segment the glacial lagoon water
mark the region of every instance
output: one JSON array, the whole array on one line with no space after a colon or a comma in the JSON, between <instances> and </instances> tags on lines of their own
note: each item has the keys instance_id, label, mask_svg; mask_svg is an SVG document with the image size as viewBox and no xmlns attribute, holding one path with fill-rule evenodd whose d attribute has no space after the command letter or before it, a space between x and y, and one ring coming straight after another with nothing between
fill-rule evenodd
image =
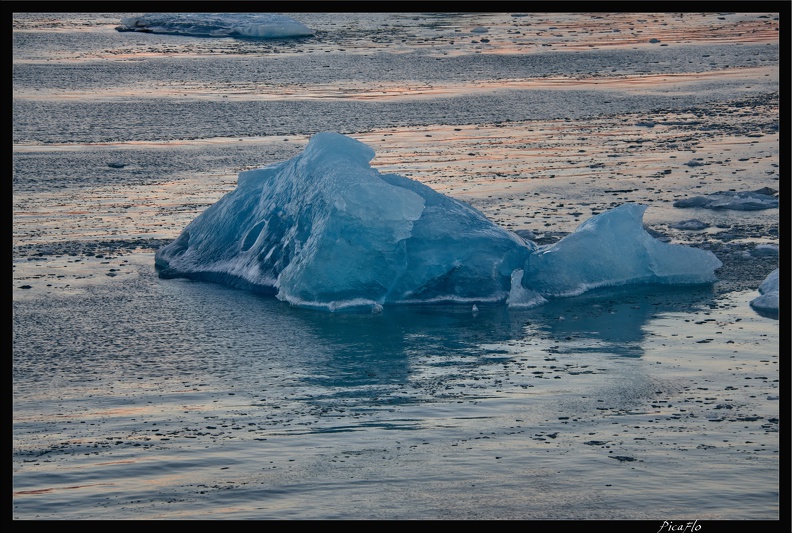
<instances>
[{"instance_id":1,"label":"glacial lagoon water","mask_svg":"<svg viewBox=\"0 0 792 533\"><path fill-rule=\"evenodd\" d=\"M14 15L13 502L14 519L629 519L652 520L723 519L774 520L779 517L780 387L779 320L750 308L760 283L779 263L767 245L778 245L778 209L734 213L672 207L680 197L778 186L778 46L772 14L688 16L622 14L608 22L626 36L637 24L661 38L659 45L638 34L622 42L593 30L603 22L591 15L312 15L292 16L318 32L305 40L263 43L115 32L123 14ZM506 228L530 231L541 242L551 242L598 212L627 201L649 205L644 223L676 243L710 249L724 264L716 284L690 287L647 286L600 289L526 310L483 304L395 306L378 315L298 309L276 299L209 283L157 277L153 252L234 186L237 172L290 158L322 130L340 131L375 146L380 171L400 172L472 205ZM740 44L681 38L692 27L724 27L756 29ZM696 217L709 226L697 231L674 230L674 225ZM641 83L651 80L671 90L647 95Z\"/></svg>"}]
</instances>

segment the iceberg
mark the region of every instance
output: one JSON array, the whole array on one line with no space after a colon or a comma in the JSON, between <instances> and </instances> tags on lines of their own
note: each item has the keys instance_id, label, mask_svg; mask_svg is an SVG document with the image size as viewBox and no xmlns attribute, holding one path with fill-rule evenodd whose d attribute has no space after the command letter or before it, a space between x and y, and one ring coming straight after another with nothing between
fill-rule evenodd
<instances>
[{"instance_id":1,"label":"iceberg","mask_svg":"<svg viewBox=\"0 0 792 533\"><path fill-rule=\"evenodd\" d=\"M224 37L274 39L305 37L314 35L314 31L297 21L284 15L261 13L151 13L138 16L121 18L121 26L115 27L117 31L128 31L201 37Z\"/></svg>"},{"instance_id":2,"label":"iceberg","mask_svg":"<svg viewBox=\"0 0 792 533\"><path fill-rule=\"evenodd\" d=\"M376 153L363 143L341 134L328 132L314 135L303 152L289 160L239 174L236 188L195 218L174 241L155 252L155 265L161 278L183 277L216 282L268 294L295 305L326 310L366 309L379 314L385 305L442 302L479 303L503 303L513 307L536 307L551 297L577 294L594 287L635 283L707 283L715 280L714 270L722 265L710 252L661 242L646 233L641 222L645 206L627 204L594 217L555 245L542 247L494 224L476 209L406 177L377 171L369 165Z\"/></svg>"},{"instance_id":3,"label":"iceberg","mask_svg":"<svg viewBox=\"0 0 792 533\"><path fill-rule=\"evenodd\" d=\"M755 310L769 314L777 314L779 310L779 269L776 269L768 275L758 288L760 295L751 301L750 304Z\"/></svg>"},{"instance_id":4,"label":"iceberg","mask_svg":"<svg viewBox=\"0 0 792 533\"><path fill-rule=\"evenodd\" d=\"M547 245L536 250L527 258L522 279L522 285L545 296L574 296L598 287L653 283L682 284L702 284L717 281L714 271L723 265L711 252L679 245L669 244L653 237L643 228L642 219L647 206L627 203L595 216L580 225L574 232L552 245Z\"/></svg>"},{"instance_id":5,"label":"iceberg","mask_svg":"<svg viewBox=\"0 0 792 533\"><path fill-rule=\"evenodd\" d=\"M375 152L363 143L336 133L317 133L303 152L291 160L239 174L237 188L197 217L174 242L158 250L155 260L162 277L188 277L215 281L275 294L281 299L296 305L333 310L398 303L453 301L466 302L505 301L511 289L511 272L521 267L535 245L498 226L475 209L408 178L393 174L382 174L368 165Z\"/></svg>"}]
</instances>

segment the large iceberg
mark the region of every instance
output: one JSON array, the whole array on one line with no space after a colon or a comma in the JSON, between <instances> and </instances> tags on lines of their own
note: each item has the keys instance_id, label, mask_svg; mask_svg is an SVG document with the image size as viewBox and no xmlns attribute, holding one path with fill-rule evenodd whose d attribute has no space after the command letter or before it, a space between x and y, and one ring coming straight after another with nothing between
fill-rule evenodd
<instances>
[{"instance_id":1,"label":"large iceberg","mask_svg":"<svg viewBox=\"0 0 792 533\"><path fill-rule=\"evenodd\" d=\"M287 161L240 173L237 187L192 221L175 241L159 249L154 258L161 278L182 277L219 282L270 294L296 305L323 309L366 308L381 310L383 305L434 302L497 302L520 308L541 304L549 297L576 294L593 287L634 283L708 283L715 280L714 270L722 265L710 252L659 242L644 231L641 220L645 207L629 203L595 217L555 245L542 248L494 224L475 209L408 178L380 172L370 166L375 151L350 137L334 133L316 134L301 154Z\"/></svg>"},{"instance_id":2,"label":"large iceberg","mask_svg":"<svg viewBox=\"0 0 792 533\"><path fill-rule=\"evenodd\" d=\"M478 211L413 180L393 174L382 174L368 165L375 151L358 141L336 133L315 134L302 154L288 161L239 174L238 187L196 218L173 243L158 250L155 258L162 277L183 276L220 281L261 291L275 291L278 297L294 304L331 309L399 303L438 301L504 301L511 288L511 273L522 265L534 246L491 222Z\"/></svg>"},{"instance_id":3,"label":"large iceberg","mask_svg":"<svg viewBox=\"0 0 792 533\"><path fill-rule=\"evenodd\" d=\"M303 37L314 35L313 31L301 23L285 15L262 13L151 13L138 16L128 17L121 19L121 25L115 30L203 37L225 37L275 39Z\"/></svg>"}]
</instances>

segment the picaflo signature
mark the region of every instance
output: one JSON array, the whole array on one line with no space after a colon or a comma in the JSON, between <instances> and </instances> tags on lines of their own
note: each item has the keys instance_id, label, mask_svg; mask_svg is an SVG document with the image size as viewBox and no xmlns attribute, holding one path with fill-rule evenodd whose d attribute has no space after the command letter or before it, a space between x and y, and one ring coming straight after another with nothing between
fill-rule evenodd
<instances>
[{"instance_id":1,"label":"picaflo signature","mask_svg":"<svg viewBox=\"0 0 792 533\"><path fill-rule=\"evenodd\" d=\"M661 526L657 533L668 532L676 532L680 533L697 532L701 529L701 525L697 524L697 520L690 522L683 522L675 523L672 521L663 521Z\"/></svg>"}]
</instances>

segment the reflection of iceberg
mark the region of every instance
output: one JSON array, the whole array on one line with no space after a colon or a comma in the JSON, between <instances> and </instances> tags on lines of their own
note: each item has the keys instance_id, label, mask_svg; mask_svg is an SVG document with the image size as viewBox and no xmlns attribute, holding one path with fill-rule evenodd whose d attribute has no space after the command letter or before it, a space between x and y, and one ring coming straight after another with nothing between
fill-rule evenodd
<instances>
[{"instance_id":1,"label":"reflection of iceberg","mask_svg":"<svg viewBox=\"0 0 792 533\"><path fill-rule=\"evenodd\" d=\"M645 341L652 327L647 328L654 320L668 313L691 312L691 309L708 309L713 297L712 287L707 285L689 286L634 285L596 289L575 297L552 299L542 307L522 312L519 316L524 326L523 334L533 339L544 339L547 351L554 353L604 353L630 357L643 357L646 348Z\"/></svg>"},{"instance_id":2,"label":"reflection of iceberg","mask_svg":"<svg viewBox=\"0 0 792 533\"><path fill-rule=\"evenodd\" d=\"M760 296L752 300L750 304L753 308L761 313L770 316L777 315L779 310L779 269L775 269L772 273L768 275L758 288Z\"/></svg>"},{"instance_id":3,"label":"reflection of iceberg","mask_svg":"<svg viewBox=\"0 0 792 533\"><path fill-rule=\"evenodd\" d=\"M161 277L185 277L220 282L274 295L295 305L328 309L364 307L379 311L384 304L440 302L506 302L515 308L540 305L546 296L576 294L593 287L634 283L707 283L715 280L713 272L721 264L710 252L657 242L642 229L641 216L646 207L628 204L594 218L554 246L541 249L492 223L477 210L402 176L380 173L368 165L375 153L368 146L335 132L314 135L304 152L291 160L239 174L238 187L196 218L175 241L157 251L155 261Z\"/></svg>"},{"instance_id":4,"label":"reflection of iceberg","mask_svg":"<svg viewBox=\"0 0 792 533\"><path fill-rule=\"evenodd\" d=\"M260 13L150 13L141 16L129 17L121 19L122 26L117 27L117 31L130 31L205 37L271 38L289 38L311 36L314 32L302 24L284 15Z\"/></svg>"}]
</instances>

